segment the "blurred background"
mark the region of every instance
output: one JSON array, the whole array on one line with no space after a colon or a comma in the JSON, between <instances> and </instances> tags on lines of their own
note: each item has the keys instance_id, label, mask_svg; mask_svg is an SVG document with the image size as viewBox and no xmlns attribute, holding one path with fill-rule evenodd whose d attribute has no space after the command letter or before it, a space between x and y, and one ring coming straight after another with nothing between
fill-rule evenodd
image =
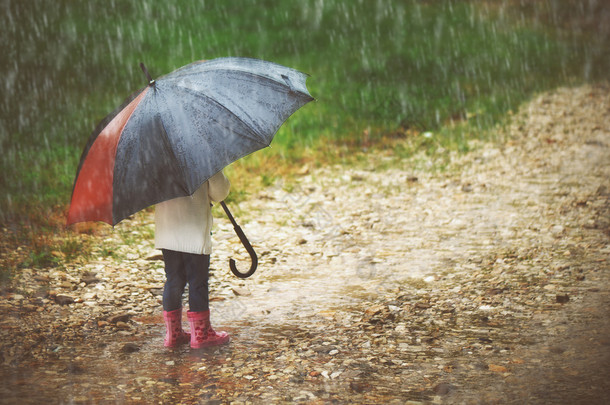
<instances>
[{"instance_id":1,"label":"blurred background","mask_svg":"<svg viewBox=\"0 0 610 405\"><path fill-rule=\"evenodd\" d=\"M340 163L374 148L395 148L395 141L412 138L411 147L395 149L406 156L422 150L468 150L468 140L490 137L489 129L500 124L523 102L539 92L556 87L606 79L610 70L610 5L601 0L491 0L487 1L409 0L226 0L222 1L180 0L174 2L101 0L77 1L1 0L0 48L2 82L0 96L0 151L1 159L0 210L4 239L25 229L60 229L82 149L96 124L133 92L147 84L138 64L143 61L155 78L195 60L231 56L255 57L279 63L309 73L308 88L317 101L300 110L279 130L272 147L238 162L231 169L239 195L246 196L251 179L239 181L246 169L259 183L270 184L277 176L308 164Z\"/></svg>"}]
</instances>

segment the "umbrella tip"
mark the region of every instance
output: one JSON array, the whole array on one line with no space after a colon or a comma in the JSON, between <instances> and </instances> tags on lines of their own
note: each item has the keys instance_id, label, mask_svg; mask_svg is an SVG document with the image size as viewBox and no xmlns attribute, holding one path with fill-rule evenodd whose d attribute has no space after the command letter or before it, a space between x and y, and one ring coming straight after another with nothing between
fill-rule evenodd
<instances>
[{"instance_id":1,"label":"umbrella tip","mask_svg":"<svg viewBox=\"0 0 610 405\"><path fill-rule=\"evenodd\" d=\"M151 76L143 62L140 62L140 66L142 70L146 76L148 81L149 86L153 86L155 83L155 81Z\"/></svg>"}]
</instances>

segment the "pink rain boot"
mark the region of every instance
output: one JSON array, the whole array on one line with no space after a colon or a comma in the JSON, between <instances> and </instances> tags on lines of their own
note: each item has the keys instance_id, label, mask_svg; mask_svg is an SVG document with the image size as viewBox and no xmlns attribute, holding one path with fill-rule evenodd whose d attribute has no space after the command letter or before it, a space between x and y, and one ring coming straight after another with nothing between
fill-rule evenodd
<instances>
[{"instance_id":1,"label":"pink rain boot","mask_svg":"<svg viewBox=\"0 0 610 405\"><path fill-rule=\"evenodd\" d=\"M164 341L164 347L173 347L180 344L187 343L190 339L190 334L182 329L182 308L171 311L163 311L163 315L166 327L166 335Z\"/></svg>"},{"instance_id":2,"label":"pink rain boot","mask_svg":"<svg viewBox=\"0 0 610 405\"><path fill-rule=\"evenodd\" d=\"M194 312L189 311L187 314L188 319L191 329L191 338L190 342L191 348L196 349L210 346L221 345L229 342L230 338L226 332L215 332L210 323L210 310L206 311Z\"/></svg>"}]
</instances>

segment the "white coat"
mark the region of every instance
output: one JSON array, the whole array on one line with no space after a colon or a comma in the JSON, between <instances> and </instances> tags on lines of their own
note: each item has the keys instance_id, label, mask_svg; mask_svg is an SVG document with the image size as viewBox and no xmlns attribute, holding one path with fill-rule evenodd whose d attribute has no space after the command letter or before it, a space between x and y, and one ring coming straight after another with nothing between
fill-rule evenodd
<instances>
[{"instance_id":1,"label":"white coat","mask_svg":"<svg viewBox=\"0 0 610 405\"><path fill-rule=\"evenodd\" d=\"M155 208L155 248L160 249L167 249L181 252L197 254L210 254L212 247L211 232L213 220L210 203L222 201L227 197L230 187L230 183L221 170L207 181L191 196L177 198L157 204Z\"/></svg>"}]
</instances>

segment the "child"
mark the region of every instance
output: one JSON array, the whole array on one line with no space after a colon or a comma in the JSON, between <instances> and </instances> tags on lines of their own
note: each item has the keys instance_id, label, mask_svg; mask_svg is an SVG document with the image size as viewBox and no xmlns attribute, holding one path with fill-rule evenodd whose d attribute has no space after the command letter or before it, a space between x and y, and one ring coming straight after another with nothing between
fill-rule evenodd
<instances>
[{"instance_id":1,"label":"child","mask_svg":"<svg viewBox=\"0 0 610 405\"><path fill-rule=\"evenodd\" d=\"M163 293L163 314L166 327L164 347L172 347L190 341L191 348L198 348L228 343L230 338L226 332L215 332L210 323L208 285L211 244L211 230L212 226L211 201L219 202L225 199L229 192L230 184L222 171L208 179L192 196L177 198L157 204L155 211L155 247L162 250L165 265L166 281ZM187 281L189 285L189 309L187 315L191 330L190 334L182 329L182 297Z\"/></svg>"}]
</instances>

